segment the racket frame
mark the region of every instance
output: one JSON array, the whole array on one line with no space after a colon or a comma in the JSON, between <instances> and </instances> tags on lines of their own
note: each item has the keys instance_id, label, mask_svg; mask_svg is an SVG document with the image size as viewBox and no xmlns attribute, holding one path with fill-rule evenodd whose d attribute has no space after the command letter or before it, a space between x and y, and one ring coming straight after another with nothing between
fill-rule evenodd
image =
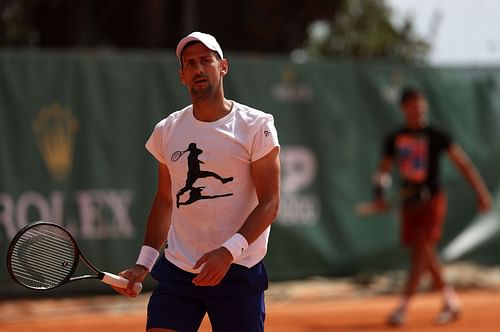
<instances>
[{"instance_id":1,"label":"racket frame","mask_svg":"<svg viewBox=\"0 0 500 332\"><path fill-rule=\"evenodd\" d=\"M170 160L173 162L175 162L181 158L183 154L187 152L189 150L185 150L183 151L180 150L176 151L171 155Z\"/></svg>"},{"instance_id":2,"label":"racket frame","mask_svg":"<svg viewBox=\"0 0 500 332\"><path fill-rule=\"evenodd\" d=\"M38 290L52 290L70 282L86 279L94 279L103 280L108 274L108 279L111 274L100 271L83 255L75 239L70 232L60 225L51 222L41 221L36 221L25 226L20 230L18 232L11 241L7 253L7 270L12 279L21 285L29 289ZM12 257L14 249L20 237L21 237L28 231L33 228L40 226L41 225L45 225L57 228L66 234L73 244L74 252L74 259L72 263L72 267L65 278L62 281L55 285L50 287L32 287L20 281L13 272L12 265ZM94 275L90 274L86 274L78 276L73 276L79 264L80 259L84 262L87 267L97 274Z\"/></svg>"}]
</instances>

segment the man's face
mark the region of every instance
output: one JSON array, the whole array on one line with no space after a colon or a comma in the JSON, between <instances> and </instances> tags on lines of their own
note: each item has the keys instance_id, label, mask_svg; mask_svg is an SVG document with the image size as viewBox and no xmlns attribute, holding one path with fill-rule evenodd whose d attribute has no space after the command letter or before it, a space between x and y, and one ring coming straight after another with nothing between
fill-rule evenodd
<instances>
[{"instance_id":1,"label":"man's face","mask_svg":"<svg viewBox=\"0 0 500 332\"><path fill-rule=\"evenodd\" d=\"M427 120L427 114L428 106L426 98L423 96L417 96L405 101L402 105L402 107L405 117L407 123L413 126L417 126L424 125Z\"/></svg>"},{"instance_id":2,"label":"man's face","mask_svg":"<svg viewBox=\"0 0 500 332\"><path fill-rule=\"evenodd\" d=\"M186 47L183 51L181 60L182 62L182 67L179 72L181 81L189 90L193 98L206 98L212 96L221 86L222 78L227 72L227 61L224 59L220 60L214 52L201 43L195 43Z\"/></svg>"}]
</instances>

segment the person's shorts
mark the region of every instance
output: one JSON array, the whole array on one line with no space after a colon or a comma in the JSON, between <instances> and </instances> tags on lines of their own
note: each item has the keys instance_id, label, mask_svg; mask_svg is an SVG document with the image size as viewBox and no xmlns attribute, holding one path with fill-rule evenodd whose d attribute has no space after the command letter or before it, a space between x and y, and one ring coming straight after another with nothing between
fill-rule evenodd
<instances>
[{"instance_id":1,"label":"person's shorts","mask_svg":"<svg viewBox=\"0 0 500 332\"><path fill-rule=\"evenodd\" d=\"M177 267L162 256L151 273L158 283L150 298L148 306L147 328L160 328L171 329L182 332L197 332L205 314L208 314L213 332L251 332L264 331L265 308L264 299L264 291L268 285L268 278L262 261L249 269L233 263L223 279L217 286L196 286L192 284L192 279L197 275L185 271Z\"/></svg>"},{"instance_id":2,"label":"person's shorts","mask_svg":"<svg viewBox=\"0 0 500 332\"><path fill-rule=\"evenodd\" d=\"M406 206L403 207L401 211L402 223L401 233L403 245L411 246L421 241L425 241L435 243L440 240L447 209L447 198L443 191L439 191L432 194L432 196L429 200Z\"/></svg>"}]
</instances>

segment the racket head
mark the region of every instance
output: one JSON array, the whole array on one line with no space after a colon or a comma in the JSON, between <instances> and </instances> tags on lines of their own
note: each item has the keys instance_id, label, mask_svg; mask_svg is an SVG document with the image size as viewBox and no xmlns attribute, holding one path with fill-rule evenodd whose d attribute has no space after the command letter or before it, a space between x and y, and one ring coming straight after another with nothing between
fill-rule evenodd
<instances>
[{"instance_id":1,"label":"racket head","mask_svg":"<svg viewBox=\"0 0 500 332\"><path fill-rule=\"evenodd\" d=\"M60 286L69 281L77 266L80 253L76 242L70 233L62 227L54 223L42 221L38 221L30 224L21 229L15 236L10 243L7 253L7 269L12 279L21 285L30 289L41 290L49 290Z\"/></svg>"},{"instance_id":2,"label":"racket head","mask_svg":"<svg viewBox=\"0 0 500 332\"><path fill-rule=\"evenodd\" d=\"M184 151L175 151L171 156L171 158L170 158L172 162L175 162L183 155Z\"/></svg>"}]
</instances>

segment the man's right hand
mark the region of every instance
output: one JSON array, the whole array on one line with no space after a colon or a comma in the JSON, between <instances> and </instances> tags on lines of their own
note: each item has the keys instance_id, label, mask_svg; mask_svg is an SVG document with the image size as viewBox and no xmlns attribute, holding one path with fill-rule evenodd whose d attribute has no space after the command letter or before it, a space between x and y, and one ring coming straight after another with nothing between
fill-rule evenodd
<instances>
[{"instance_id":1,"label":"man's right hand","mask_svg":"<svg viewBox=\"0 0 500 332\"><path fill-rule=\"evenodd\" d=\"M136 264L128 269L123 271L118 274L125 278L129 281L126 289L113 286L111 287L120 294L130 297L134 297L138 295L133 291L133 285L137 282L141 282L145 279L149 272L146 267Z\"/></svg>"}]
</instances>

